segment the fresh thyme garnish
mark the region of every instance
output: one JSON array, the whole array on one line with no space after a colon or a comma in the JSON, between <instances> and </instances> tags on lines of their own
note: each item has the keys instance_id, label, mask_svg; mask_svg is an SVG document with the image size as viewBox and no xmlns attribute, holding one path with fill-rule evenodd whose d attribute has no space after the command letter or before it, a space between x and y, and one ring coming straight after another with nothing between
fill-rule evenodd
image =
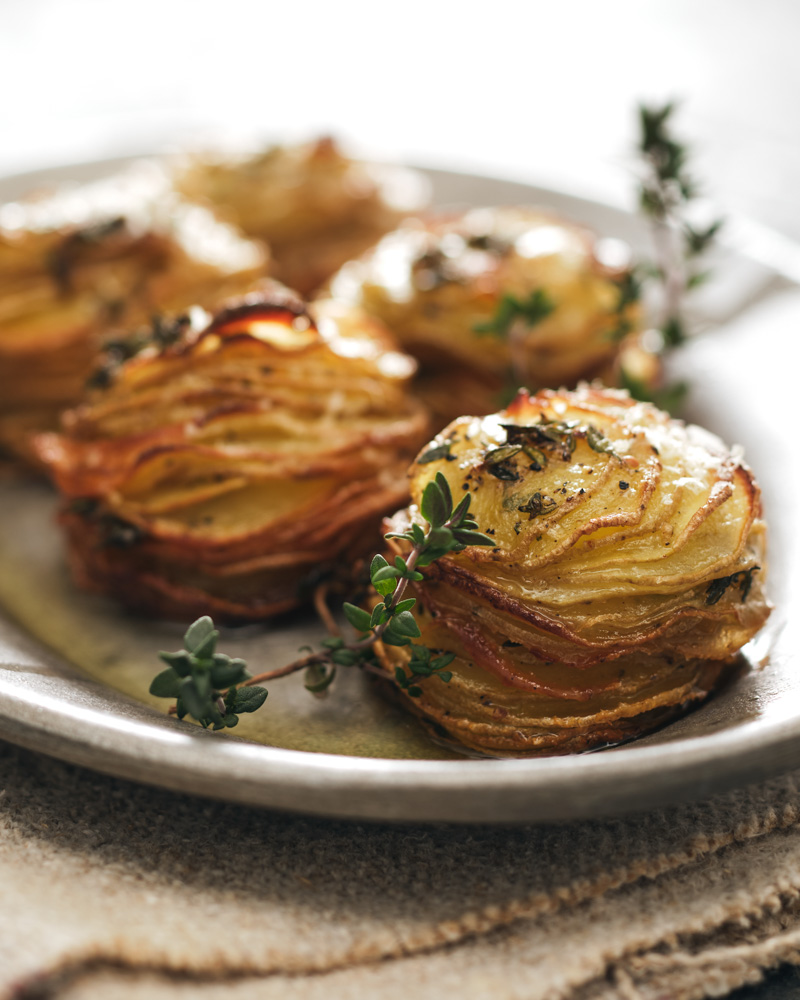
<instances>
[{"instance_id":1,"label":"fresh thyme garnish","mask_svg":"<svg viewBox=\"0 0 800 1000\"><path fill-rule=\"evenodd\" d=\"M634 329L634 324L626 314L631 306L640 300L642 292L642 283L634 267L625 271L616 283L619 293L615 311L616 324L610 334L611 339L616 342L624 340Z\"/></svg>"},{"instance_id":2,"label":"fresh thyme garnish","mask_svg":"<svg viewBox=\"0 0 800 1000\"><path fill-rule=\"evenodd\" d=\"M204 616L193 623L184 635L184 648L176 652L162 652L158 655L169 666L154 678L150 686L150 693L156 696L177 699L175 711L180 720L189 714L205 728L210 726L216 730L233 727L238 724L239 714L255 712L266 700L268 691L261 687L236 687L250 678L245 661L215 652L218 634L210 617Z\"/></svg>"},{"instance_id":3,"label":"fresh thyme garnish","mask_svg":"<svg viewBox=\"0 0 800 1000\"><path fill-rule=\"evenodd\" d=\"M426 464L440 460L451 460L455 457L450 454L451 443L448 442L435 446L425 451L417 460L417 464Z\"/></svg>"},{"instance_id":4,"label":"fresh thyme garnish","mask_svg":"<svg viewBox=\"0 0 800 1000\"><path fill-rule=\"evenodd\" d=\"M761 568L757 565L746 570L742 570L728 576L713 580L708 586L706 592L705 605L713 605L718 603L730 586L739 583L741 602L746 601L752 585L752 579L755 572Z\"/></svg>"},{"instance_id":5,"label":"fresh thyme garnish","mask_svg":"<svg viewBox=\"0 0 800 1000\"><path fill-rule=\"evenodd\" d=\"M178 342L191 325L191 318L186 314L173 318L168 318L158 315L154 316L150 325L141 328L128 336L109 339L103 345L103 351L99 365L92 373L87 381L87 388L106 388L111 384L123 365L148 347L153 346L160 350Z\"/></svg>"},{"instance_id":6,"label":"fresh thyme garnish","mask_svg":"<svg viewBox=\"0 0 800 1000\"><path fill-rule=\"evenodd\" d=\"M141 542L145 537L145 533L139 526L103 509L99 499L90 497L80 497L72 500L66 506L66 511L94 522L98 530L98 547L127 548Z\"/></svg>"},{"instance_id":7,"label":"fresh thyme garnish","mask_svg":"<svg viewBox=\"0 0 800 1000\"><path fill-rule=\"evenodd\" d=\"M685 380L673 382L661 388L651 387L641 380L636 378L623 368L620 374L621 384L630 394L635 399L652 403L659 408L670 413L675 413L680 409L688 393L689 385Z\"/></svg>"},{"instance_id":8,"label":"fresh thyme garnish","mask_svg":"<svg viewBox=\"0 0 800 1000\"><path fill-rule=\"evenodd\" d=\"M612 445L599 430L592 425L588 425L586 433L586 437L587 443L591 449L598 453L608 454L616 457L616 453Z\"/></svg>"},{"instance_id":9,"label":"fresh thyme garnish","mask_svg":"<svg viewBox=\"0 0 800 1000\"><path fill-rule=\"evenodd\" d=\"M378 640L387 645L411 647L407 669L396 667L394 681L413 698L422 695L419 680L434 676L448 684L452 675L446 668L455 656L411 642L422 634L412 612L417 599L404 597L409 584L424 579L421 570L448 553L461 551L468 546L494 546L494 541L478 530L477 524L469 515L471 496L468 492L455 507L447 479L440 472L424 489L419 508L428 529L414 523L406 532L386 534L386 538L402 538L412 545L407 557L396 556L392 565L381 555L374 556L370 568L370 580L380 599L370 611L346 602L342 612L359 634L359 639L349 642L338 636L322 641L322 649L274 670L253 677L246 673L246 663L214 653L218 633L209 617L200 618L186 631L184 651L159 654L170 665L150 684L151 695L179 699L173 711L181 718L187 715L214 729L236 726L239 713L256 711L267 697L267 690L256 685L305 670L305 687L313 693L320 694L332 683L338 666L355 666L385 677L375 658L374 645Z\"/></svg>"},{"instance_id":10,"label":"fresh thyme garnish","mask_svg":"<svg viewBox=\"0 0 800 1000\"><path fill-rule=\"evenodd\" d=\"M508 445L519 445L522 451L539 469L544 468L548 460L547 452L551 452L561 460L568 461L576 448L575 431L577 424L573 422L551 421L542 415L538 423L529 425L509 424L501 424L506 433Z\"/></svg>"},{"instance_id":11,"label":"fresh thyme garnish","mask_svg":"<svg viewBox=\"0 0 800 1000\"><path fill-rule=\"evenodd\" d=\"M65 237L59 246L54 250L49 259L48 266L51 276L64 295L72 290L72 272L78 262L82 248L100 244L109 237L123 230L126 225L126 218L119 216L75 230Z\"/></svg>"},{"instance_id":12,"label":"fresh thyme garnish","mask_svg":"<svg viewBox=\"0 0 800 1000\"><path fill-rule=\"evenodd\" d=\"M521 504L517 508L518 511L529 514L529 519L550 513L557 508L557 501L553 498L536 491L526 503Z\"/></svg>"},{"instance_id":13,"label":"fresh thyme garnish","mask_svg":"<svg viewBox=\"0 0 800 1000\"><path fill-rule=\"evenodd\" d=\"M688 149L673 137L670 127L675 105L671 102L659 108L639 107L641 133L639 149L645 168L640 187L639 200L641 209L651 220L657 259L654 274L663 284L663 317L659 328L667 347L677 346L686 339L683 303L686 293L705 279L705 273L697 268L696 261L709 247L721 228L722 221L717 219L702 227L694 226L687 217L688 206L697 199L697 188L687 169Z\"/></svg>"},{"instance_id":14,"label":"fresh thyme garnish","mask_svg":"<svg viewBox=\"0 0 800 1000\"><path fill-rule=\"evenodd\" d=\"M531 328L551 314L556 306L543 289L536 289L525 300L509 293L503 295L492 318L488 321L474 324L472 330L479 334L490 334L502 339L508 338L515 320L522 320L527 327Z\"/></svg>"},{"instance_id":15,"label":"fresh thyme garnish","mask_svg":"<svg viewBox=\"0 0 800 1000\"><path fill-rule=\"evenodd\" d=\"M675 105L671 102L659 107L639 106L640 137L638 147L642 165L639 192L640 209L650 222L655 252L655 262L640 266L620 284L619 312L641 295L641 286L650 281L659 284L660 314L655 325L660 342L658 354L685 343L688 333L684 310L687 294L708 278L708 271L700 267L700 259L713 243L722 225L720 218L700 226L690 219L698 197L697 187L687 168L688 148L674 138L671 128ZM634 398L653 402L660 407L674 412L683 400L687 387L683 382L656 390L623 368L621 382ZM623 321L612 335L621 339L627 332Z\"/></svg>"}]
</instances>

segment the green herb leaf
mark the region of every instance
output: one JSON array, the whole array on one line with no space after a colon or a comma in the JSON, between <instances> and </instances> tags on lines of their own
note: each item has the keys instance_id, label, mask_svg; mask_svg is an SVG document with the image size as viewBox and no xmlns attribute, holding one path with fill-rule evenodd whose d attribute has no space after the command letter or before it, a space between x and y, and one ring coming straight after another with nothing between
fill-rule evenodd
<instances>
[{"instance_id":1,"label":"green herb leaf","mask_svg":"<svg viewBox=\"0 0 800 1000\"><path fill-rule=\"evenodd\" d=\"M180 686L180 698L188 713L199 722L208 716L211 708L210 692L201 693L193 676L182 679Z\"/></svg>"},{"instance_id":2,"label":"green herb leaf","mask_svg":"<svg viewBox=\"0 0 800 1000\"><path fill-rule=\"evenodd\" d=\"M447 513L446 521L450 517L453 511L453 499L448 480L441 472L436 472L435 481L441 492Z\"/></svg>"},{"instance_id":3,"label":"green herb leaf","mask_svg":"<svg viewBox=\"0 0 800 1000\"><path fill-rule=\"evenodd\" d=\"M372 581L373 585L390 580L395 580L401 575L401 571L396 566L391 566L387 565L376 571L372 576Z\"/></svg>"},{"instance_id":4,"label":"green herb leaf","mask_svg":"<svg viewBox=\"0 0 800 1000\"><path fill-rule=\"evenodd\" d=\"M479 334L489 334L502 339L508 337L513 323L519 319L531 328L551 314L556 306L543 289L535 289L525 300L506 292L499 301L493 316L489 321L473 324L472 330Z\"/></svg>"},{"instance_id":5,"label":"green herb leaf","mask_svg":"<svg viewBox=\"0 0 800 1000\"><path fill-rule=\"evenodd\" d=\"M373 609L370 619L370 627L371 629L376 627L389 619L390 615L383 602L379 602Z\"/></svg>"},{"instance_id":6,"label":"green herb leaf","mask_svg":"<svg viewBox=\"0 0 800 1000\"><path fill-rule=\"evenodd\" d=\"M474 546L482 546L495 547L495 542L486 535L478 531L461 529L455 529L453 532L455 539L463 545Z\"/></svg>"},{"instance_id":7,"label":"green herb leaf","mask_svg":"<svg viewBox=\"0 0 800 1000\"><path fill-rule=\"evenodd\" d=\"M445 442L434 446L422 453L416 460L417 464L427 464L436 461L444 460L450 457L450 452L451 446L449 442Z\"/></svg>"},{"instance_id":8,"label":"green herb leaf","mask_svg":"<svg viewBox=\"0 0 800 1000\"><path fill-rule=\"evenodd\" d=\"M424 518L434 527L442 526L449 517L451 508L447 503L437 482L433 481L426 484L420 504L420 510Z\"/></svg>"},{"instance_id":9,"label":"green herb leaf","mask_svg":"<svg viewBox=\"0 0 800 1000\"><path fill-rule=\"evenodd\" d=\"M393 631L402 635L412 637L418 637L422 634L417 623L410 611L405 610L393 615L390 626Z\"/></svg>"},{"instance_id":10,"label":"green herb leaf","mask_svg":"<svg viewBox=\"0 0 800 1000\"><path fill-rule=\"evenodd\" d=\"M470 507L471 499L471 495L468 491L455 508L450 519L454 526L462 526ZM424 541L424 537L418 541Z\"/></svg>"},{"instance_id":11,"label":"green herb leaf","mask_svg":"<svg viewBox=\"0 0 800 1000\"><path fill-rule=\"evenodd\" d=\"M174 668L177 674L181 677L188 676L191 671L192 662L192 658L190 654L184 650L172 653L168 652L159 652L159 657L166 663Z\"/></svg>"},{"instance_id":12,"label":"green herb leaf","mask_svg":"<svg viewBox=\"0 0 800 1000\"><path fill-rule=\"evenodd\" d=\"M305 689L314 694L320 694L326 691L331 685L336 675L336 671L335 667L328 669L322 664L313 664L307 668L305 675L304 682Z\"/></svg>"},{"instance_id":13,"label":"green herb leaf","mask_svg":"<svg viewBox=\"0 0 800 1000\"><path fill-rule=\"evenodd\" d=\"M181 679L174 668L170 667L157 675L150 684L149 693L157 697L170 698L176 698L180 692Z\"/></svg>"},{"instance_id":14,"label":"green herb leaf","mask_svg":"<svg viewBox=\"0 0 800 1000\"><path fill-rule=\"evenodd\" d=\"M208 616L203 616L195 621L189 628L185 634L184 639L185 648L199 658L210 656L213 652L219 633L214 627L212 619Z\"/></svg>"},{"instance_id":15,"label":"green herb leaf","mask_svg":"<svg viewBox=\"0 0 800 1000\"><path fill-rule=\"evenodd\" d=\"M370 628L370 614L361 608L347 602L343 602L343 613L351 625L359 632L368 632Z\"/></svg>"},{"instance_id":16,"label":"green herb leaf","mask_svg":"<svg viewBox=\"0 0 800 1000\"><path fill-rule=\"evenodd\" d=\"M236 714L255 712L262 706L268 697L268 692L266 688L255 686L238 688L233 707Z\"/></svg>"},{"instance_id":17,"label":"green herb leaf","mask_svg":"<svg viewBox=\"0 0 800 1000\"><path fill-rule=\"evenodd\" d=\"M224 689L236 684L240 683L245 680L250 676L247 670L245 661L240 659L230 659L227 664L221 663L213 665L210 672L210 677L211 683L215 689Z\"/></svg>"}]
</instances>

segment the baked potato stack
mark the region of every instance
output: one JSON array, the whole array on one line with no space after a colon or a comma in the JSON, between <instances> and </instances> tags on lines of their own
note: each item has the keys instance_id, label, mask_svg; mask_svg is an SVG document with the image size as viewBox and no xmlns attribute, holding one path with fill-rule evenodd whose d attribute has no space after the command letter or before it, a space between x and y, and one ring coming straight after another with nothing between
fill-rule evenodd
<instances>
[{"instance_id":1,"label":"baked potato stack","mask_svg":"<svg viewBox=\"0 0 800 1000\"><path fill-rule=\"evenodd\" d=\"M36 452L50 470L64 500L62 520L67 532L75 579L84 587L112 595L128 605L158 616L187 619L206 613L228 622L262 619L292 609L309 595L304 589L342 557L348 568L364 549L372 548L381 516L405 500L407 464L429 432L426 414L405 390L415 368L413 360L393 349L383 328L359 312L325 300L308 307L280 286L271 286L226 305L211 316L198 309L176 321L177 335L171 346L138 335L139 353L115 368L113 356L101 371L100 384L82 405L64 414L62 433L38 436Z\"/></svg>"},{"instance_id":2,"label":"baked potato stack","mask_svg":"<svg viewBox=\"0 0 800 1000\"><path fill-rule=\"evenodd\" d=\"M456 503L467 489L472 493L471 515L496 544L494 549L472 547L437 560L415 586L422 645L455 653L450 683L427 679L418 698L397 692L415 711L467 747L493 755L575 752L642 734L709 693L731 667L736 653L762 626L770 610L764 594L765 538L758 488L746 466L713 435L677 421L620 391L584 385L577 389L520 394L507 410L482 419L465 417L454 421L418 458L411 470L412 506L393 517L390 530L403 531L420 517L417 507L426 484L440 471L447 479ZM408 661L407 648L386 646L380 654L388 672ZM397 553L408 543L393 540Z\"/></svg>"},{"instance_id":3,"label":"baked potato stack","mask_svg":"<svg viewBox=\"0 0 800 1000\"><path fill-rule=\"evenodd\" d=\"M305 295L322 285L345 261L360 255L406 216L424 209L429 197L429 185L419 173L405 168L365 163L346 157L329 137L304 144L273 147L260 154L248 157L198 156L175 165L174 180L176 188L188 198L208 205L222 218L232 222L244 232L265 241L272 251L275 277Z\"/></svg>"},{"instance_id":4,"label":"baked potato stack","mask_svg":"<svg viewBox=\"0 0 800 1000\"><path fill-rule=\"evenodd\" d=\"M346 264L331 282L334 296L357 302L388 325L403 347L421 362L418 391L442 425L462 413L485 414L497 409L502 397L520 387L574 386L580 380L602 376L613 383L623 354L639 379L651 383L658 368L654 358L640 348L636 331L639 320L625 244L597 240L591 232L541 209L516 207L473 209L461 214L411 221L387 236L361 260Z\"/></svg>"},{"instance_id":5,"label":"baked potato stack","mask_svg":"<svg viewBox=\"0 0 800 1000\"><path fill-rule=\"evenodd\" d=\"M185 308L193 303L210 304L221 296L242 293L265 273L267 260L264 250L217 221L210 213L175 196L162 172L143 166L108 180L0 206L0 443L13 451L24 451L27 431L53 423L57 412L79 399L103 338L122 325L143 323L156 311Z\"/></svg>"}]
</instances>

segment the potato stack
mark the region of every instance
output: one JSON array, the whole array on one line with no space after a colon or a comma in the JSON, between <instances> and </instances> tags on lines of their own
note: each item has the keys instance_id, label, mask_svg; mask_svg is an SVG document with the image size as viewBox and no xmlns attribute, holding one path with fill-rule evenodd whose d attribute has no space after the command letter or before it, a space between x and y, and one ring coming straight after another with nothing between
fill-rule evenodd
<instances>
[{"instance_id":1,"label":"potato stack","mask_svg":"<svg viewBox=\"0 0 800 1000\"><path fill-rule=\"evenodd\" d=\"M157 311L185 308L193 303L209 304L222 296L244 292L265 273L268 259L263 249L214 219L210 213L175 196L165 175L153 166L143 165L107 180L0 206L0 444L12 451L25 452L27 431L52 424L59 410L79 400L103 338L122 325L140 324Z\"/></svg>"},{"instance_id":2,"label":"potato stack","mask_svg":"<svg viewBox=\"0 0 800 1000\"><path fill-rule=\"evenodd\" d=\"M311 585L341 560L347 569L373 542L381 516L405 500L407 463L428 433L427 416L405 391L416 364L394 349L383 328L357 311L324 300L309 308L280 286L269 286L208 314L197 308L166 327L133 337L139 352L125 361L112 351L94 379L99 386L82 405L64 414L62 433L40 435L36 448L64 497L62 520L67 531L74 574L81 586L112 595L130 606L155 615L187 620L208 612L221 622L262 619L294 608L308 596Z\"/></svg>"},{"instance_id":3,"label":"potato stack","mask_svg":"<svg viewBox=\"0 0 800 1000\"><path fill-rule=\"evenodd\" d=\"M425 208L429 197L429 185L419 173L405 168L365 163L346 157L329 137L305 144L273 147L258 155L243 157L212 155L194 157L175 166L174 186L188 198L204 204L249 235L264 240L272 250L275 276L302 294L309 294L325 282L344 262L359 255L399 223L402 218Z\"/></svg>"},{"instance_id":4,"label":"potato stack","mask_svg":"<svg viewBox=\"0 0 800 1000\"><path fill-rule=\"evenodd\" d=\"M641 349L638 338L639 311L627 246L619 241L598 241L590 231L540 209L518 207L473 209L462 214L435 217L428 222L411 221L384 238L364 259L346 264L332 282L333 295L358 303L386 323L403 347L420 361L419 392L442 425L462 413L484 414L496 410L502 397L524 385L533 389L563 385L574 386L579 380L602 376L612 383L618 376L622 357L637 379L651 383L659 370L655 358Z\"/></svg>"},{"instance_id":5,"label":"potato stack","mask_svg":"<svg viewBox=\"0 0 800 1000\"><path fill-rule=\"evenodd\" d=\"M770 610L764 594L765 536L758 488L746 466L713 435L680 422L620 391L582 385L576 391L521 393L507 410L482 419L465 417L455 421L424 450L412 468L412 506L393 517L390 530L401 531L420 517L417 507L426 484L440 471L447 479L456 502L467 490L472 494L471 515L496 544L496 549L472 548L438 559L415 586L422 645L455 653L450 683L427 679L418 699L399 691L410 707L468 747L495 755L575 752L642 734L708 694L732 666L736 653L762 626ZM388 671L408 660L406 648L384 647L381 656Z\"/></svg>"}]
</instances>

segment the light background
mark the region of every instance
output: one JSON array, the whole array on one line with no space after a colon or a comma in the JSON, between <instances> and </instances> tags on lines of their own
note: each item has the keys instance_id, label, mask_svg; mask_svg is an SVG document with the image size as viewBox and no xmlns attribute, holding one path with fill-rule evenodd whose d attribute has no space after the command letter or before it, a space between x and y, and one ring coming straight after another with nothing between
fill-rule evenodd
<instances>
[{"instance_id":1,"label":"light background","mask_svg":"<svg viewBox=\"0 0 800 1000\"><path fill-rule=\"evenodd\" d=\"M540 2L425 0L309 2L145 0L0 0L0 173L100 156L209 143L219 139L254 140L332 132L381 157L477 169L602 194L632 190L627 166L637 100L683 99L680 129L692 141L698 170L707 190L730 211L743 212L800 238L800 57L800 4L787 0L571 0Z\"/></svg>"}]
</instances>

